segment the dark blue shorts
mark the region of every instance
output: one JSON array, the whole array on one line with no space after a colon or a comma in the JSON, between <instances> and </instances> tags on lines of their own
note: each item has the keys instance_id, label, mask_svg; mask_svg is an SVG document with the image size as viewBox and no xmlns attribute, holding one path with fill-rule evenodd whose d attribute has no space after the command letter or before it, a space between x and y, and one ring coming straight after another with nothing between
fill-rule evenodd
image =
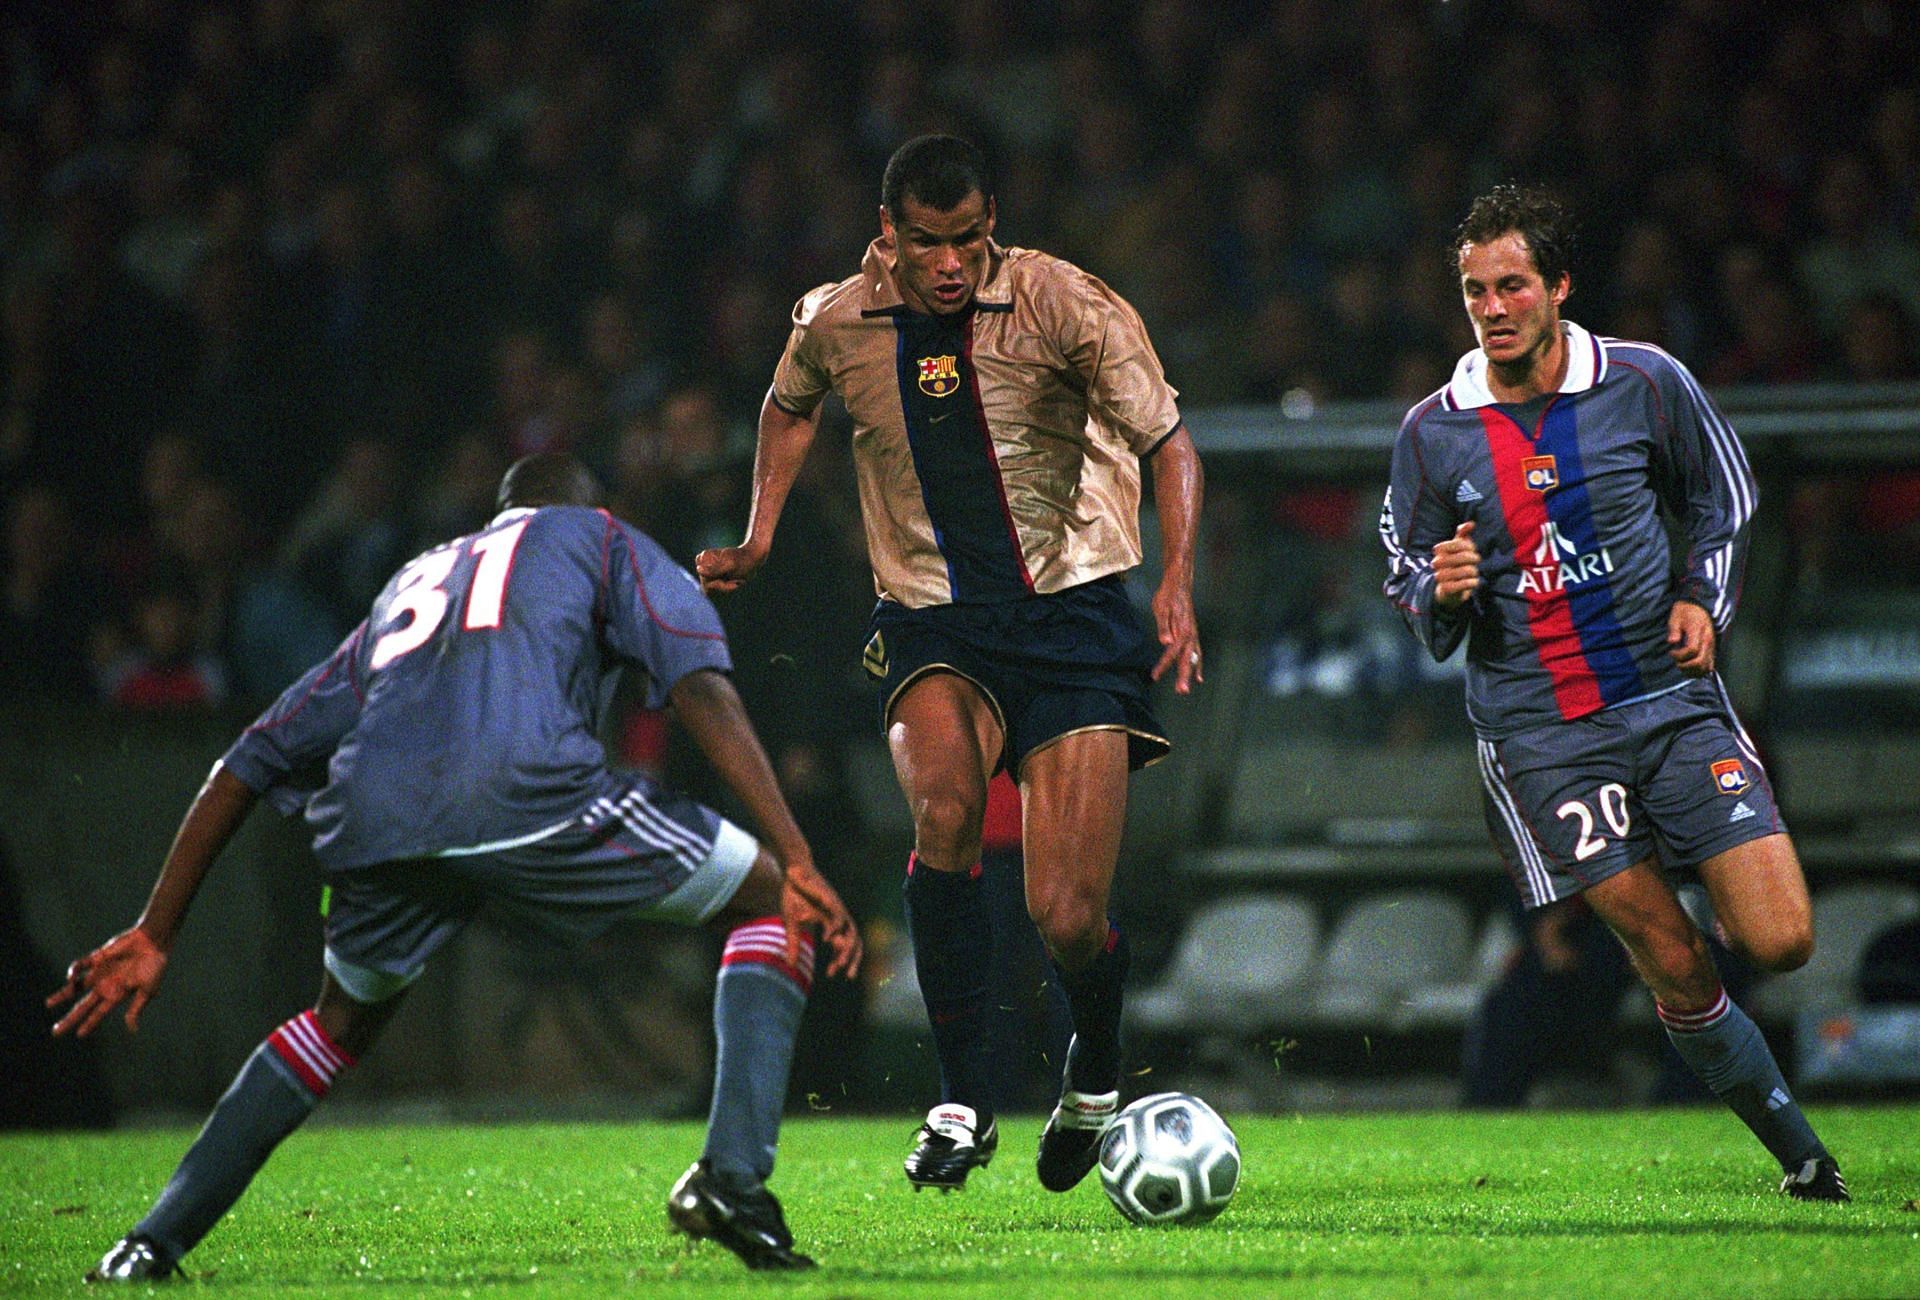
<instances>
[{"instance_id":1,"label":"dark blue shorts","mask_svg":"<svg viewBox=\"0 0 1920 1300\"><path fill-rule=\"evenodd\" d=\"M1496 741L1478 740L1486 821L1525 903L1532 908L1578 892L1654 855L1667 869L1686 869L1747 841L1785 830L1770 782L1717 677L1709 677L1649 699L1627 703L1569 722L1550 724Z\"/></svg>"},{"instance_id":2,"label":"dark blue shorts","mask_svg":"<svg viewBox=\"0 0 1920 1300\"><path fill-rule=\"evenodd\" d=\"M452 851L438 856L328 872L325 965L356 1001L382 1002L417 980L432 953L467 926L484 904L519 923L564 941L584 942L626 917L656 919L692 925L703 923L727 904L745 880L760 849L755 838L691 798L640 774L624 778L574 819L517 841Z\"/></svg>"},{"instance_id":3,"label":"dark blue shorts","mask_svg":"<svg viewBox=\"0 0 1920 1300\"><path fill-rule=\"evenodd\" d=\"M993 604L945 604L914 610L883 599L873 613L862 665L881 690L881 727L885 731L893 706L907 686L930 672L948 671L967 679L983 693L1000 724L1006 742L996 764L1018 777L1026 756L1069 734L1098 729L1123 731L1128 735L1130 767L1144 767L1166 756L1172 747L1146 701L1160 647L1129 601L1121 575L1111 575L1064 591Z\"/></svg>"}]
</instances>

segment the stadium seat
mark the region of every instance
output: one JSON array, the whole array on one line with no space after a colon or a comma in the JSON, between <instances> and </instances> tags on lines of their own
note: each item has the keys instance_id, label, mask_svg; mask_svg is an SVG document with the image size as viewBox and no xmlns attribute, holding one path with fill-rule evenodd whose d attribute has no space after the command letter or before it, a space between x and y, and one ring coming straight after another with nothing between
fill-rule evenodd
<instances>
[{"instance_id":1,"label":"stadium seat","mask_svg":"<svg viewBox=\"0 0 1920 1300\"><path fill-rule=\"evenodd\" d=\"M1226 834L1233 843L1255 843L1326 835L1331 827L1344 827L1350 839L1363 824L1379 820L1451 828L1477 813L1479 782L1473 745L1451 741L1385 755L1377 745L1313 739L1262 740L1244 744L1233 769L1226 811Z\"/></svg>"},{"instance_id":2,"label":"stadium seat","mask_svg":"<svg viewBox=\"0 0 1920 1300\"><path fill-rule=\"evenodd\" d=\"M1319 929L1316 913L1307 901L1287 895L1238 895L1205 905L1189 919L1174 957L1160 984L1131 996L1126 1007L1129 1023L1143 1030L1166 1032L1189 1030L1249 1030L1290 1019L1317 957Z\"/></svg>"},{"instance_id":3,"label":"stadium seat","mask_svg":"<svg viewBox=\"0 0 1920 1300\"><path fill-rule=\"evenodd\" d=\"M1770 978L1752 997L1759 1013L1768 1019L1785 1020L1806 1012L1824 1012L1856 1001L1856 977L1861 955L1875 936L1893 924L1920 913L1920 888L1891 882L1862 882L1819 890L1812 897L1816 951L1807 965L1799 971Z\"/></svg>"},{"instance_id":4,"label":"stadium seat","mask_svg":"<svg viewBox=\"0 0 1920 1300\"><path fill-rule=\"evenodd\" d=\"M1790 733L1778 736L1768 766L1777 772L1783 809L1794 825L1843 825L1852 821L1862 810L1863 796L1871 787L1866 779L1869 750L1856 736Z\"/></svg>"},{"instance_id":5,"label":"stadium seat","mask_svg":"<svg viewBox=\"0 0 1920 1300\"><path fill-rule=\"evenodd\" d=\"M1490 987L1499 979L1522 939L1505 910L1496 910L1483 925L1464 979L1415 987L1405 992L1388 1015L1389 1027L1401 1032L1464 1026L1471 1019Z\"/></svg>"},{"instance_id":6,"label":"stadium seat","mask_svg":"<svg viewBox=\"0 0 1920 1300\"><path fill-rule=\"evenodd\" d=\"M1413 990L1458 984L1468 977L1473 931L1466 905L1454 895L1433 890L1392 890L1365 897L1350 908L1334 930L1311 1001L1311 1020L1328 1027L1368 1025L1387 1027Z\"/></svg>"}]
</instances>

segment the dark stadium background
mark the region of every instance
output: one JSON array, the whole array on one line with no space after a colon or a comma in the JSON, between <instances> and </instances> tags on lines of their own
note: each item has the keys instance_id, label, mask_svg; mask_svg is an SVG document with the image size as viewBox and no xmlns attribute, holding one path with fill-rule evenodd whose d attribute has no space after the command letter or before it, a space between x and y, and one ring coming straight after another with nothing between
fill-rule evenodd
<instances>
[{"instance_id":1,"label":"dark stadium background","mask_svg":"<svg viewBox=\"0 0 1920 1300\"><path fill-rule=\"evenodd\" d=\"M237 726L347 629L400 560L486 519L498 473L519 453L570 447L682 562L741 528L752 422L798 294L851 272L876 223L880 166L904 138L943 128L981 141L997 165L1001 241L1061 253L1112 282L1146 317L1210 473L1199 598L1211 669L1203 692L1163 706L1179 750L1139 781L1117 908L1138 939L1136 1063L1236 1106L1447 1104L1464 1023L1506 952L1508 888L1484 839L1456 675L1424 666L1376 593L1383 563L1372 531L1395 421L1472 344L1445 263L1446 235L1474 193L1508 177L1552 184L1583 218L1571 318L1670 348L1724 401L1762 477L1764 502L1727 679L1774 767L1824 915L1817 967L1755 993L1754 1007L1803 1071L1857 993L1853 963L1872 931L1920 903L1920 23L1896 0L1768 4L1470 0L835 3L13 0L0 18L0 906L6 1125L203 1108L262 1032L313 993L318 879L294 828L258 816L211 881L141 1034L50 1047L38 1005L64 961L133 918L184 803ZM870 925L871 973L860 988L817 995L795 1080L796 1102L840 1109L925 1105L932 1075L895 919L908 830L856 664L869 587L841 417L831 413L764 578L724 605L744 691L825 866ZM482 927L440 961L342 1099L486 1114L528 1108L695 1113L703 1105L712 944L643 927L566 955ZM1652 1017L1631 993L1623 1015L1542 1085L1546 1099L1638 1101L1654 1071ZM608 737L620 757L705 788L666 720L626 707ZM1014 1067L1031 1099L1046 1095L1048 1068L1030 1051Z\"/></svg>"}]
</instances>

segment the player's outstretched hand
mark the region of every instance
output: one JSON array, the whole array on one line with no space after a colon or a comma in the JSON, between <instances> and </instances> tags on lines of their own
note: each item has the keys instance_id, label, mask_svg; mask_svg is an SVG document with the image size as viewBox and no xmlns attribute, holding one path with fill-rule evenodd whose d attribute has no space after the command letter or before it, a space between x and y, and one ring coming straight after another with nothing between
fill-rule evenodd
<instances>
[{"instance_id":1,"label":"player's outstretched hand","mask_svg":"<svg viewBox=\"0 0 1920 1300\"><path fill-rule=\"evenodd\" d=\"M74 1000L75 1004L51 1029L55 1036L71 1033L86 1038L122 1001L130 1001L124 1017L128 1029L135 1032L140 1014L157 989L169 957L137 926L117 935L69 966L65 985L45 1000L50 1011Z\"/></svg>"},{"instance_id":2,"label":"player's outstretched hand","mask_svg":"<svg viewBox=\"0 0 1920 1300\"><path fill-rule=\"evenodd\" d=\"M1478 566L1481 556L1471 537L1476 524L1472 521L1460 523L1452 537L1437 544L1433 549L1433 570L1435 578L1434 604L1446 608L1457 608L1468 600L1481 582Z\"/></svg>"},{"instance_id":3,"label":"player's outstretched hand","mask_svg":"<svg viewBox=\"0 0 1920 1300\"><path fill-rule=\"evenodd\" d=\"M707 549L698 553L695 559L695 570L704 592L732 592L745 583L757 570L765 560L765 552L743 545Z\"/></svg>"},{"instance_id":4,"label":"player's outstretched hand","mask_svg":"<svg viewBox=\"0 0 1920 1300\"><path fill-rule=\"evenodd\" d=\"M863 954L863 945L856 923L837 893L809 862L792 862L787 865L781 896L781 911L787 934L789 960L797 960L801 933L809 929L817 929L828 952L827 975L851 978L857 975Z\"/></svg>"},{"instance_id":5,"label":"player's outstretched hand","mask_svg":"<svg viewBox=\"0 0 1920 1300\"><path fill-rule=\"evenodd\" d=\"M1715 665L1716 633L1711 617L1705 609L1690 601L1676 601L1670 613L1667 640L1669 655L1682 672L1690 676L1703 676L1713 671Z\"/></svg>"},{"instance_id":6,"label":"player's outstretched hand","mask_svg":"<svg viewBox=\"0 0 1920 1300\"><path fill-rule=\"evenodd\" d=\"M1199 640L1190 589L1186 584L1163 580L1153 599L1152 605L1159 639L1164 649L1150 676L1157 682L1171 668L1175 669L1175 691L1180 694L1189 694L1194 684L1204 681L1202 652Z\"/></svg>"}]
</instances>

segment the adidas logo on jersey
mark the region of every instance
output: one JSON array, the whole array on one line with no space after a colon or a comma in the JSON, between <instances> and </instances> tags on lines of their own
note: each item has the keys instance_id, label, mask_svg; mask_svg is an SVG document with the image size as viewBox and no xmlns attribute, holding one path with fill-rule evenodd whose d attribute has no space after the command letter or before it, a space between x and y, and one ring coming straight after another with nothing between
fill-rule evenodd
<instances>
[{"instance_id":1,"label":"adidas logo on jersey","mask_svg":"<svg viewBox=\"0 0 1920 1300\"><path fill-rule=\"evenodd\" d=\"M1729 824L1752 818L1759 814L1743 800L1736 804L1729 817Z\"/></svg>"},{"instance_id":2,"label":"adidas logo on jersey","mask_svg":"<svg viewBox=\"0 0 1920 1300\"><path fill-rule=\"evenodd\" d=\"M1470 503L1482 501L1484 497L1468 479L1462 479L1457 487L1455 498L1457 503Z\"/></svg>"}]
</instances>

